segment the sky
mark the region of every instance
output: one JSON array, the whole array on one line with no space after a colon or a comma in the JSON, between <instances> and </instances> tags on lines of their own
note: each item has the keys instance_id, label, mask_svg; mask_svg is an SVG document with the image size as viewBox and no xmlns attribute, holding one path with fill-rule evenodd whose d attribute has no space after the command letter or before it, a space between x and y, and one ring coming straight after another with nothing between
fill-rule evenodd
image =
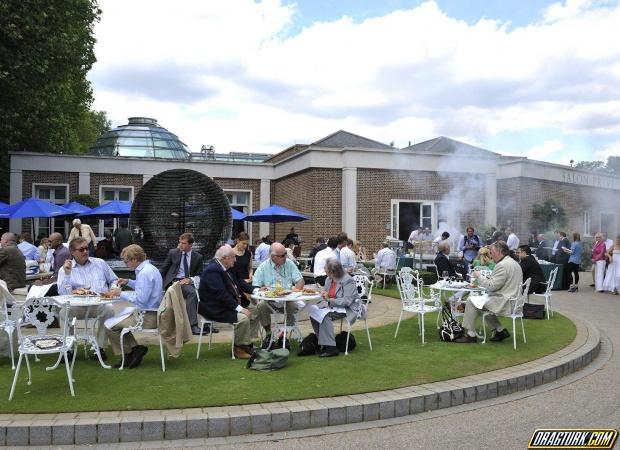
<instances>
[{"instance_id":1,"label":"sky","mask_svg":"<svg viewBox=\"0 0 620 450\"><path fill-rule=\"evenodd\" d=\"M218 152L252 152L275 153L297 143L307 145L341 129L401 148L442 135L496 152L568 165L570 160L604 160L609 156L620 155L620 0L433 0L429 1L397 0L183 0L175 3L168 0L98 0L103 13L95 29L97 62L89 74L95 96L94 109L106 111L114 126L126 124L129 117L140 116L156 118L161 126L178 135L193 152L212 144Z\"/></svg>"}]
</instances>

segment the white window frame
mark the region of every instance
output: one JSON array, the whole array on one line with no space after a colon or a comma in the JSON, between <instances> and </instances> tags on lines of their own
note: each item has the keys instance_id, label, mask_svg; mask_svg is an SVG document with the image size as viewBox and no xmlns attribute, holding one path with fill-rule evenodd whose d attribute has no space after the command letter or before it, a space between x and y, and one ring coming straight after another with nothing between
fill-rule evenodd
<instances>
[{"instance_id":1,"label":"white window frame","mask_svg":"<svg viewBox=\"0 0 620 450\"><path fill-rule=\"evenodd\" d=\"M437 232L438 224L437 212L438 210L437 205L447 203L443 201L431 200L405 199L390 199L390 230L391 236L397 237L399 226L399 216L400 208L399 204L402 202L411 203L420 203L420 227L422 223L422 207L425 205L431 205L431 232L433 235ZM449 216L447 219L449 224L450 218Z\"/></svg>"},{"instance_id":2,"label":"white window frame","mask_svg":"<svg viewBox=\"0 0 620 450\"><path fill-rule=\"evenodd\" d=\"M37 192L37 188L42 186L45 187L64 187L66 190L65 203L68 203L70 200L70 184L66 183L44 183L36 182L31 184L31 192L33 197L38 198ZM34 232L37 235L39 228L39 218L33 218ZM50 230L55 230L55 218L49 218L50 222L49 227ZM64 236L68 236L68 226L65 221L64 228ZM33 239L36 239L36 236L32 236ZM48 201L50 200L44 199L40 199L43 200ZM64 219L59 219L64 221Z\"/></svg>"},{"instance_id":3,"label":"white window frame","mask_svg":"<svg viewBox=\"0 0 620 450\"><path fill-rule=\"evenodd\" d=\"M129 201L133 203L134 199L135 191L135 187L126 185L99 185L99 205L103 204L104 201L107 203L109 200L104 200L103 193L104 190L116 190L114 191L123 190L129 190L130 194L130 198ZM99 238L104 238L104 220L99 220L98 233ZM118 228L118 219L116 218L112 220L114 220L114 228ZM117 192L114 197L118 197Z\"/></svg>"},{"instance_id":4,"label":"white window frame","mask_svg":"<svg viewBox=\"0 0 620 450\"><path fill-rule=\"evenodd\" d=\"M591 234L592 228L592 211L590 210L584 210L583 215L583 233L584 237L590 237L593 235Z\"/></svg>"},{"instance_id":5,"label":"white window frame","mask_svg":"<svg viewBox=\"0 0 620 450\"><path fill-rule=\"evenodd\" d=\"M249 189L240 189L228 188L223 190L225 194L230 194L243 193L248 194L248 205L231 204L231 206L243 206L247 207L247 212L243 212L244 214L249 215L253 213L253 190ZM247 232L250 238L249 245L253 245L253 239L252 235L253 227L253 222L246 222Z\"/></svg>"}]
</instances>

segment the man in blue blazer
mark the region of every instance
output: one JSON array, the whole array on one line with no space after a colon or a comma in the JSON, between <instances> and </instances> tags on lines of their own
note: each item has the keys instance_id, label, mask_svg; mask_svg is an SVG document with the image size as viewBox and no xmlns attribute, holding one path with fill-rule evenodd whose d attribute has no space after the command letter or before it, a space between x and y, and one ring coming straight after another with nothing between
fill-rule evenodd
<instances>
[{"instance_id":1,"label":"man in blue blazer","mask_svg":"<svg viewBox=\"0 0 620 450\"><path fill-rule=\"evenodd\" d=\"M243 280L239 280L230 270L235 262L235 251L228 245L224 245L216 251L214 259L209 263L202 274L199 288L200 300L198 308L201 315L210 320L225 323L233 323L235 344L234 351L235 357L242 359L249 359L253 351L251 336L257 334L258 320L252 317L252 313L249 301L243 293L252 293L253 287Z\"/></svg>"}]
</instances>

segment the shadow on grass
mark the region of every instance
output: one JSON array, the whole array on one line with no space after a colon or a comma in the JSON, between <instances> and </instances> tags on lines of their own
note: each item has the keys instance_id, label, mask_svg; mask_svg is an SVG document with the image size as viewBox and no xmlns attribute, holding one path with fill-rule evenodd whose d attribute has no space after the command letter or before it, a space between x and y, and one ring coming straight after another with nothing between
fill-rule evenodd
<instances>
[{"instance_id":1,"label":"shadow on grass","mask_svg":"<svg viewBox=\"0 0 620 450\"><path fill-rule=\"evenodd\" d=\"M576 334L575 325L557 312L552 320L525 321L527 344L518 335L517 350L513 350L511 338L501 343L473 344L452 344L439 341L435 327L436 316L430 315L426 318L427 344L422 346L415 317L402 322L398 337L394 338L395 324L371 329L373 351L369 350L364 331L355 332L358 345L354 352L334 358L298 357L295 342L287 368L273 372L259 372L245 369L245 361L230 359L230 344L215 344L210 352L204 348L199 361L195 359L196 345L186 345L180 359L167 361L167 372L161 373L158 347L152 345L141 366L133 370L104 370L94 361L85 359L80 347L74 373L76 397L70 397L64 366L52 372L46 372L45 367L53 362L51 358L44 358L38 363L33 363L33 385L26 385L27 371L23 364L13 401L7 400L13 375L8 358L0 360L0 392L7 397L0 403L2 412L38 413L90 411L186 408L282 401L370 392L460 377L523 363L557 351L571 343Z\"/></svg>"}]
</instances>

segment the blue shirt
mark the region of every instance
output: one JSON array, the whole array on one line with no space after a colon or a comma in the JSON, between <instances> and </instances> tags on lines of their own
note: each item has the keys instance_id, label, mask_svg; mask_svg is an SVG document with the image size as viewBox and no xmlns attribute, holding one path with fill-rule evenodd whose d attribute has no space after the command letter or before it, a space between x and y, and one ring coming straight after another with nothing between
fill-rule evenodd
<instances>
[{"instance_id":1,"label":"blue shirt","mask_svg":"<svg viewBox=\"0 0 620 450\"><path fill-rule=\"evenodd\" d=\"M38 261L39 257L39 252L37 247L27 241L23 241L17 245L17 246L27 260L33 260Z\"/></svg>"},{"instance_id":2,"label":"blue shirt","mask_svg":"<svg viewBox=\"0 0 620 450\"><path fill-rule=\"evenodd\" d=\"M136 276L136 280L128 280L127 284L134 292L125 291L120 294L121 299L134 303L139 309L146 310L157 310L163 297L163 280L160 271L147 260L141 263L135 270Z\"/></svg>"},{"instance_id":3,"label":"blue shirt","mask_svg":"<svg viewBox=\"0 0 620 450\"><path fill-rule=\"evenodd\" d=\"M571 254L568 261L569 263L573 263L579 265L581 264L582 254L582 245L580 241L574 241L571 245Z\"/></svg>"},{"instance_id":4,"label":"blue shirt","mask_svg":"<svg viewBox=\"0 0 620 450\"><path fill-rule=\"evenodd\" d=\"M260 287L265 286L275 286L277 278L280 278L282 287L287 288L293 287L297 282L303 278L295 263L288 259L286 259L284 264L278 268L276 266L271 260L264 261L255 271L252 279L252 285Z\"/></svg>"},{"instance_id":5,"label":"blue shirt","mask_svg":"<svg viewBox=\"0 0 620 450\"><path fill-rule=\"evenodd\" d=\"M260 264L261 263L269 258L269 255L270 245L267 244L263 242L256 248L255 253L255 258L256 262Z\"/></svg>"}]
</instances>

